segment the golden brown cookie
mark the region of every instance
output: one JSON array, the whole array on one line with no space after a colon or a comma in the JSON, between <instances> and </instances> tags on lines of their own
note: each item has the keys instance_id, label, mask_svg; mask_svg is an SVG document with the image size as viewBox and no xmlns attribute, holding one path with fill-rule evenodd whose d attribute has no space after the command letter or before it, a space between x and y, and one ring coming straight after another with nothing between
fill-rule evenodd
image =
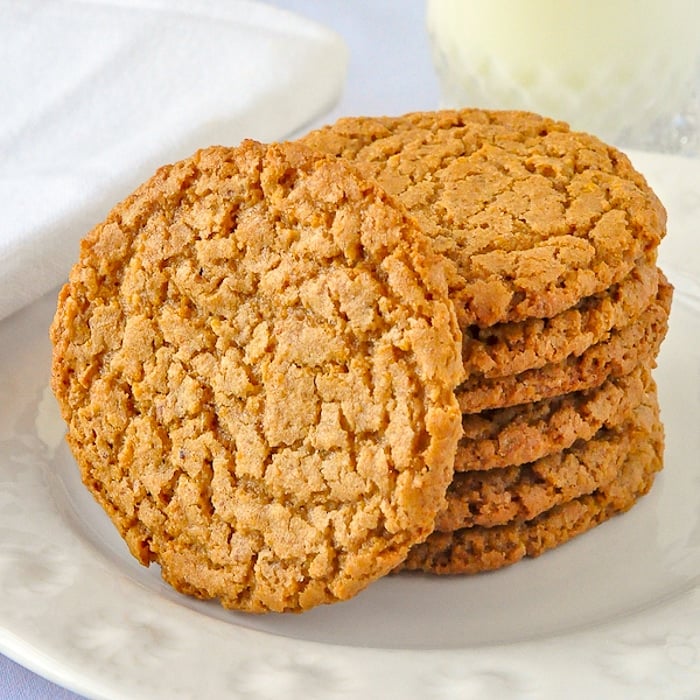
<instances>
[{"instance_id":1,"label":"golden brown cookie","mask_svg":"<svg viewBox=\"0 0 700 700\"><path fill-rule=\"evenodd\" d=\"M577 441L590 439L602 428L613 428L622 423L642 400L651 380L649 369L641 365L627 375L609 378L601 386L527 404L463 415L463 430L455 460L455 471L483 470L530 462L566 449Z\"/></svg>"},{"instance_id":2,"label":"golden brown cookie","mask_svg":"<svg viewBox=\"0 0 700 700\"><path fill-rule=\"evenodd\" d=\"M616 477L633 441L637 438L641 429L646 436L648 427L643 424L650 411L657 411L656 386L652 382L642 403L637 406L627 421L613 429L603 428L589 440L578 440L570 448L526 464L486 470L456 473L447 493L447 507L436 519L435 530L451 531L474 526L494 527L515 520L530 520L555 506L603 487Z\"/></svg>"},{"instance_id":3,"label":"golden brown cookie","mask_svg":"<svg viewBox=\"0 0 700 700\"><path fill-rule=\"evenodd\" d=\"M456 392L463 413L473 413L538 401L576 391L580 391L601 385L609 377L624 376L640 365L651 365L667 332L673 289L660 272L658 296L639 318L626 327L612 332L609 339L592 346L579 356L569 356L561 362L509 376L488 379L472 377L462 384Z\"/></svg>"},{"instance_id":4,"label":"golden brown cookie","mask_svg":"<svg viewBox=\"0 0 700 700\"><path fill-rule=\"evenodd\" d=\"M657 198L626 156L590 135L571 131L566 124L524 112L501 112L467 109L375 118L347 118L306 135L301 141L321 151L352 161L406 206L453 264L450 284L461 327L551 317L623 280L646 253L655 249L665 232L665 211Z\"/></svg>"},{"instance_id":5,"label":"golden brown cookie","mask_svg":"<svg viewBox=\"0 0 700 700\"><path fill-rule=\"evenodd\" d=\"M522 520L491 528L480 527L466 528L450 532L435 532L423 543L412 548L407 558L397 570L410 570L436 574L472 574L500 568L517 562L526 557L535 557L589 530L606 520L629 509L650 489L656 474L662 467L663 441L663 426L652 416L648 416L652 423L647 432L641 431L633 443L617 478L601 489L559 505L531 520Z\"/></svg>"},{"instance_id":6,"label":"golden brown cookie","mask_svg":"<svg viewBox=\"0 0 700 700\"><path fill-rule=\"evenodd\" d=\"M246 611L296 611L350 597L398 564L411 546L429 534L450 480L461 418L453 391L461 376L461 341L441 259L402 207L348 165L297 145L269 146L247 141L237 148L212 147L160 170L88 234L60 299L50 335L54 344L52 386L68 425L68 440L86 483L142 563L159 562L164 578L178 590Z\"/></svg>"},{"instance_id":7,"label":"golden brown cookie","mask_svg":"<svg viewBox=\"0 0 700 700\"><path fill-rule=\"evenodd\" d=\"M550 318L534 318L519 322L498 324L488 327L470 326L463 329L463 358L466 376L500 377L542 367L547 364L561 361L567 357L580 355L591 346L608 339L613 330L627 326L643 312L657 295L659 276L653 254L650 259L643 259L624 280L597 294L585 298L576 305Z\"/></svg>"}]
</instances>

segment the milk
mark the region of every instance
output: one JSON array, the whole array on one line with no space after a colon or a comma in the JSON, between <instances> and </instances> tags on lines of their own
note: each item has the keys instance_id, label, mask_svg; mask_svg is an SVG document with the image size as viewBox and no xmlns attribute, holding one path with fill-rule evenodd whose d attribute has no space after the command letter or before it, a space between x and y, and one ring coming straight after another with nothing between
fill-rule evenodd
<instances>
[{"instance_id":1,"label":"milk","mask_svg":"<svg viewBox=\"0 0 700 700\"><path fill-rule=\"evenodd\" d=\"M576 128L590 131L612 142L649 128L661 118L670 121L686 107L699 72L700 42L700 5L694 0L427 0L427 24L433 45L445 106L474 106L492 108L527 109L568 121Z\"/></svg>"}]
</instances>

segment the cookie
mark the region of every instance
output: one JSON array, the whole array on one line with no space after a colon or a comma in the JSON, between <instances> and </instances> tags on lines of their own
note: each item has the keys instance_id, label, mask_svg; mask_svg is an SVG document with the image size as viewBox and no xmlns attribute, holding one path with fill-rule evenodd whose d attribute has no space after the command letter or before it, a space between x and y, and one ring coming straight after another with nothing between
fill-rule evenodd
<instances>
[{"instance_id":1,"label":"cookie","mask_svg":"<svg viewBox=\"0 0 700 700\"><path fill-rule=\"evenodd\" d=\"M624 376L640 365L649 365L656 356L667 331L673 288L660 273L659 290L655 300L640 317L627 327L611 332L609 339L592 346L579 356L569 356L563 361L510 376L489 379L470 378L459 387L457 394L460 407L464 413L473 413L537 401L599 386L609 377Z\"/></svg>"},{"instance_id":2,"label":"cookie","mask_svg":"<svg viewBox=\"0 0 700 700\"><path fill-rule=\"evenodd\" d=\"M482 376L487 378L511 375L560 361L567 357L580 355L591 346L607 339L611 331L627 326L643 312L657 295L659 275L653 255L637 264L626 278L603 292L586 298L573 307L562 312L551 318L535 318L516 323L503 323L484 328L474 325L463 329L463 360L467 377Z\"/></svg>"},{"instance_id":3,"label":"cookie","mask_svg":"<svg viewBox=\"0 0 700 700\"><path fill-rule=\"evenodd\" d=\"M444 264L403 208L347 164L294 144L266 146L249 140L237 148L212 147L160 170L88 234L59 301L51 332L53 346L52 386L68 426L67 438L85 481L141 563L159 562L164 579L180 591L245 611L296 611L351 597L402 561L410 546L425 539L445 501L462 419L452 391L461 378L461 338L449 298Z\"/></svg>"},{"instance_id":4,"label":"cookie","mask_svg":"<svg viewBox=\"0 0 700 700\"><path fill-rule=\"evenodd\" d=\"M617 478L601 489L559 505L531 520L523 520L492 528L476 527L447 532L434 532L426 541L412 548L407 558L396 571L420 571L433 574L472 574L501 568L517 562L526 557L535 557L580 535L614 516L629 510L651 487L657 472L662 468L663 430L660 421L656 421L647 433L641 432L633 443Z\"/></svg>"},{"instance_id":5,"label":"cookie","mask_svg":"<svg viewBox=\"0 0 700 700\"><path fill-rule=\"evenodd\" d=\"M606 485L616 476L639 429L639 416L654 410L656 405L656 388L652 383L644 400L625 423L613 429L604 428L588 440L578 440L570 448L526 464L481 471L456 473L447 493L447 507L436 519L435 530L450 531L473 526L493 527L515 520L529 520L554 506L591 492Z\"/></svg>"},{"instance_id":6,"label":"cookie","mask_svg":"<svg viewBox=\"0 0 700 700\"><path fill-rule=\"evenodd\" d=\"M346 118L302 137L306 145L353 162L407 207L452 263L451 292L462 328L553 316L623 280L647 252L655 249L665 234L666 212L652 190L623 154L590 135L571 131L568 125L530 113L466 110L406 114L400 117Z\"/></svg>"},{"instance_id":7,"label":"cookie","mask_svg":"<svg viewBox=\"0 0 700 700\"><path fill-rule=\"evenodd\" d=\"M590 439L602 428L613 428L622 423L642 400L650 380L650 372L645 366L639 366L626 376L608 378L601 386L536 402L471 414L464 414L462 425L463 430L455 460L455 471L485 470L530 462L566 449L577 441Z\"/></svg>"}]
</instances>

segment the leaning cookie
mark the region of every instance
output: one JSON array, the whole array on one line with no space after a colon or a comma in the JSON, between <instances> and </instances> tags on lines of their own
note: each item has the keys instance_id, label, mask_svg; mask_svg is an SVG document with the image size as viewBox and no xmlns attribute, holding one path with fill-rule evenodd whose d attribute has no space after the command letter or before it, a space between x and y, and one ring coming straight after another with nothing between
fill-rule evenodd
<instances>
[{"instance_id":1,"label":"leaning cookie","mask_svg":"<svg viewBox=\"0 0 700 700\"><path fill-rule=\"evenodd\" d=\"M140 563L159 562L163 577L179 591L245 611L297 611L348 598L401 563L410 547L429 535L449 482L462 419L453 392L461 377L461 338L448 296L444 265L403 208L346 164L295 145L270 146L247 141L237 148L212 147L159 171L88 234L60 299L51 331L53 345L52 386L68 426L68 440L87 487L109 515Z\"/></svg>"}]
</instances>

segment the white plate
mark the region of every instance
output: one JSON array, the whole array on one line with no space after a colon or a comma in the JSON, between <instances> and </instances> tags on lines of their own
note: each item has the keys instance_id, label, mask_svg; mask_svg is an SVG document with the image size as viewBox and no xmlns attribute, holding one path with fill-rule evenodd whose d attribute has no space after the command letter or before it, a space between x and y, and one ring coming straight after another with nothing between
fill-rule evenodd
<instances>
[{"instance_id":1,"label":"white plate","mask_svg":"<svg viewBox=\"0 0 700 700\"><path fill-rule=\"evenodd\" d=\"M146 570L133 561L111 525L80 484L75 465L63 441L63 426L48 388L50 350L47 333L55 297L44 298L0 325L0 651L47 677L91 697L137 699L216 697L259 699L413 698L556 698L565 693L568 699L700 697L700 230L700 162L638 153L634 159L667 204L670 214L669 235L662 247L662 265L677 288L669 332L656 374L667 431L666 467L652 490L632 511L541 557L488 575L436 579L422 576L389 577L376 583L354 600L301 615L246 616L180 596L162 583L156 566Z\"/></svg>"}]
</instances>

